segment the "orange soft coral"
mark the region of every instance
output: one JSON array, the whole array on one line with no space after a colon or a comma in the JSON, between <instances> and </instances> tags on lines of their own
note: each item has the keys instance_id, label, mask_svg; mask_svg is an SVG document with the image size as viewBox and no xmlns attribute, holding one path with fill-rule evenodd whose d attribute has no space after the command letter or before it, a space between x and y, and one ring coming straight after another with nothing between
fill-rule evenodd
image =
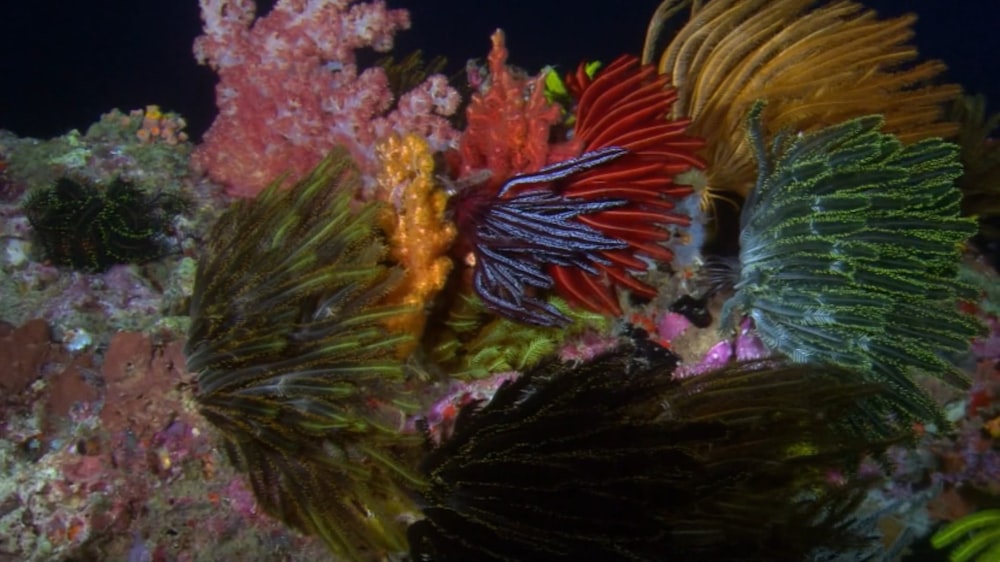
<instances>
[{"instance_id":1,"label":"orange soft coral","mask_svg":"<svg viewBox=\"0 0 1000 562\"><path fill-rule=\"evenodd\" d=\"M404 304L412 307L412 313L395 315L388 320L392 328L419 335L426 320L425 308L443 287L452 268L451 260L446 255L456 233L453 225L445 219L446 195L436 187L433 179L434 163L430 146L422 137L410 134L402 137L394 135L378 144L376 150L379 166L377 177L378 197L389 204L381 222L389 237L391 257L403 268L403 279L385 300L394 304Z\"/></svg>"}]
</instances>

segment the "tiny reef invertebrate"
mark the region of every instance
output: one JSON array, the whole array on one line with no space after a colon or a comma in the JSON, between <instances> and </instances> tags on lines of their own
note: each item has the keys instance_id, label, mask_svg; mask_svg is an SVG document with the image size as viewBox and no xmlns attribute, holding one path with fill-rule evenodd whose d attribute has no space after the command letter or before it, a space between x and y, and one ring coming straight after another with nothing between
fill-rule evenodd
<instances>
[{"instance_id":1,"label":"tiny reef invertebrate","mask_svg":"<svg viewBox=\"0 0 1000 562\"><path fill-rule=\"evenodd\" d=\"M738 278L735 293L725 305L724 315L737 310L751 317L765 345L799 362L822 362L856 368L893 390L893 399L880 404L880 414L892 414L896 422L931 421L947 425L933 401L911 380L911 371L924 372L961 387L967 384L966 376L943 355L967 351L972 338L983 329L975 318L959 310L959 300L974 298L974 290L957 280L960 247L976 230L976 221L959 216L960 194L953 182L962 173L955 145L934 138L904 146L896 137L881 133L882 119L877 116L857 118L804 135L780 135L766 147L759 103L749 115L748 136L758 158L759 178L742 211Z\"/></svg>"},{"instance_id":2,"label":"tiny reef invertebrate","mask_svg":"<svg viewBox=\"0 0 1000 562\"><path fill-rule=\"evenodd\" d=\"M144 263L166 255L165 232L172 217L184 208L185 202L179 197L162 193L152 196L126 180L115 178L106 188L64 177L58 180L54 186L37 190L30 194L24 205L24 210L45 253L45 258L56 264L93 272L101 272L116 264Z\"/></svg>"},{"instance_id":3,"label":"tiny reef invertebrate","mask_svg":"<svg viewBox=\"0 0 1000 562\"><path fill-rule=\"evenodd\" d=\"M219 431L228 457L247 476L258 502L269 513L301 531L320 536L335 554L352 560L377 559L384 553L405 550L404 528L398 518L412 507L401 487L420 489L420 479L411 469L419 459L420 438L399 433L404 413L417 409L405 386L403 365L395 353L412 335L387 330L385 320L409 312L408 307L383 305L380 301L400 279L399 272L383 263L386 251L375 229L377 205L353 211L350 202L360 183L359 174L345 151L337 150L288 191L280 190L278 181L253 200L240 200L222 216L209 237L210 245L198 269L191 310L192 323L186 348L189 370L198 373L196 399L202 413Z\"/></svg>"}]
</instances>

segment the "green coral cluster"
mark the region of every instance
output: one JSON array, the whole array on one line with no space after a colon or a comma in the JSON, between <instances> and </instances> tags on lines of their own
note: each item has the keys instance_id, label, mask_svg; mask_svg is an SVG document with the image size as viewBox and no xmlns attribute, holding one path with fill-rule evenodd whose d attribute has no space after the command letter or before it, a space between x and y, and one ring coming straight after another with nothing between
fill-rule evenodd
<instances>
[{"instance_id":1,"label":"green coral cluster","mask_svg":"<svg viewBox=\"0 0 1000 562\"><path fill-rule=\"evenodd\" d=\"M612 322L603 315L572 307L554 296L547 301L560 313L571 320L565 327L550 327L521 324L513 320L492 314L476 296L461 295L459 304L453 307L445 324L447 330L441 331L430 351L430 359L446 367L451 376L460 379L482 378L498 372L523 371L534 366L543 359L558 352L568 339L579 336L589 329L606 334Z\"/></svg>"},{"instance_id":2,"label":"green coral cluster","mask_svg":"<svg viewBox=\"0 0 1000 562\"><path fill-rule=\"evenodd\" d=\"M726 314L737 310L751 317L762 340L770 348L798 362L833 364L856 369L892 389L893 399L879 403L872 421L877 422L879 413L890 414L898 421L943 421L938 408L910 377L915 373L927 373L959 386L967 384L965 376L948 359L946 354L966 352L970 341L982 328L975 319L959 312L958 301L975 297L973 289L957 279L961 246L976 230L976 221L960 216L961 193L953 185L962 172L957 146L934 138L905 146L893 136L879 132L883 120L876 116L857 118L809 134L779 134L770 146L765 146L758 105L749 118L749 137L757 154L759 179L742 212L738 279L734 296L725 304Z\"/></svg>"}]
</instances>

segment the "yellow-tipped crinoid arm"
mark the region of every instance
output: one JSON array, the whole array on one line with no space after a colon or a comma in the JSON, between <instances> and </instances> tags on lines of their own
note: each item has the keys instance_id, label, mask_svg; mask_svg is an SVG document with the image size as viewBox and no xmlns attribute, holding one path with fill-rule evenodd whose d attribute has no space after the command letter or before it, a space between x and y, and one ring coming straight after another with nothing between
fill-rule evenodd
<instances>
[{"instance_id":1,"label":"yellow-tipped crinoid arm","mask_svg":"<svg viewBox=\"0 0 1000 562\"><path fill-rule=\"evenodd\" d=\"M400 278L398 269L385 265L386 251L376 227L378 206L351 207L360 182L359 173L345 150L338 149L289 190L279 190L280 179L252 200L240 200L224 213L208 236L208 245L199 265L192 299L191 324L186 350L189 370L197 373L196 401L202 414L218 429L226 455L246 476L260 505L271 515L304 532L320 536L340 560L383 560L389 553L406 551L404 519L415 509L408 495L423 484L411 471L420 457L422 438L402 431L405 416L414 410L397 350L411 335L386 329L386 319L411 309L382 303Z\"/></svg>"},{"instance_id":2,"label":"yellow-tipped crinoid arm","mask_svg":"<svg viewBox=\"0 0 1000 562\"><path fill-rule=\"evenodd\" d=\"M753 184L756 173L752 152L746 140L745 117L756 100L767 101L762 121L768 134L780 131L805 132L862 115L881 114L885 120L883 132L894 134L905 143L931 137L948 137L957 131L956 125L943 119L943 106L961 93L957 85L932 83L945 67L940 61L916 63L917 51L911 40L915 15L881 19L858 3L846 1L818 2L814 0L715 0L693 3L689 0L667 0L659 7L649 28L644 59L653 61L659 33L669 28L667 18L691 17L671 38L659 58L659 71L669 76L679 95L674 114L694 119L688 133L706 140L708 184L705 197L721 192L734 192L745 196Z\"/></svg>"},{"instance_id":3,"label":"yellow-tipped crinoid arm","mask_svg":"<svg viewBox=\"0 0 1000 562\"><path fill-rule=\"evenodd\" d=\"M419 336L422 332L427 317L425 310L444 285L453 265L447 253L456 235L455 226L445 218L447 199L445 192L435 184L433 155L427 142L420 136L410 134L405 136L393 135L378 144L376 151L379 162L379 169L376 177L378 198L387 203L380 217L380 224L387 233L391 258L402 266L403 275L399 283L386 298L386 302L402 304L412 307L412 313L396 315L386 320L389 327ZM405 354L412 346L403 346L401 353Z\"/></svg>"}]
</instances>

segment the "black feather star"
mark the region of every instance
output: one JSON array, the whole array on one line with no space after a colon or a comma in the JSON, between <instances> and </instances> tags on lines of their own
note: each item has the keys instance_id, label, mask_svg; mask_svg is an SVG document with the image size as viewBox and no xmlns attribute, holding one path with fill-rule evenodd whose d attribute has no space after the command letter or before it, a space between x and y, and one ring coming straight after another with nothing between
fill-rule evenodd
<instances>
[{"instance_id":1,"label":"black feather star","mask_svg":"<svg viewBox=\"0 0 1000 562\"><path fill-rule=\"evenodd\" d=\"M535 173L516 176L504 184L497 196L486 205L475 229L473 284L477 294L491 310L509 318L529 324L544 326L566 325L570 319L533 291L551 289L555 283L547 269L553 265L577 268L592 274L598 274L595 265L611 263L601 252L629 247L626 242L609 236L577 220L581 216L591 214L625 205L628 201L615 199L587 200L564 196L549 188L534 189L512 194L522 186L548 184L613 160L628 152L615 146L586 153L576 158L543 168Z\"/></svg>"},{"instance_id":2,"label":"black feather star","mask_svg":"<svg viewBox=\"0 0 1000 562\"><path fill-rule=\"evenodd\" d=\"M520 561L803 560L812 549L850 547L865 541L851 530L852 516L868 485L859 479L837 484L827 479L828 470L851 474L853 465L863 452L878 452L896 437L892 433L863 439L840 432L837 425L858 410L857 400L881 391L840 368L796 365L772 361L732 366L717 372L678 381L671 378L673 360L636 356L636 350L629 347L577 366L550 360L500 388L489 404L468 406L460 412L452 437L428 455L422 466L430 485L422 497L424 518L410 527L411 556L417 561Z\"/></svg>"},{"instance_id":3,"label":"black feather star","mask_svg":"<svg viewBox=\"0 0 1000 562\"><path fill-rule=\"evenodd\" d=\"M57 265L64 265L83 271L101 272L116 264L143 263L160 258L167 252L165 231L173 215L184 208L185 202L178 197L166 194L151 195L119 177L105 187L76 181L69 178L61 178L54 186L37 190L30 195L24 206L25 212L48 260Z\"/></svg>"}]
</instances>

